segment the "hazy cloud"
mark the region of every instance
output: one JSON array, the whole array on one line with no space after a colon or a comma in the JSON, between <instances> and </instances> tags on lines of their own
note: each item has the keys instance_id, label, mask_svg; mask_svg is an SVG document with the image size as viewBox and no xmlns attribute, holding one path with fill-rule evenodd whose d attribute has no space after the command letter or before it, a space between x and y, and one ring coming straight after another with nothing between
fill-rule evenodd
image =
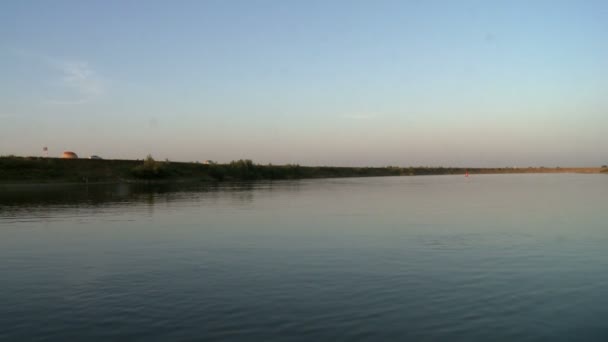
<instances>
[{"instance_id":1,"label":"hazy cloud","mask_svg":"<svg viewBox=\"0 0 608 342\"><path fill-rule=\"evenodd\" d=\"M90 66L88 62L76 59L62 59L49 56L45 54L18 48L11 47L4 49L16 57L47 68L55 72L50 81L52 85L60 90L54 98L44 101L49 104L56 104L65 105L86 103L98 98L104 94L105 89L102 77ZM48 80L40 80L42 84Z\"/></svg>"},{"instance_id":2,"label":"hazy cloud","mask_svg":"<svg viewBox=\"0 0 608 342\"><path fill-rule=\"evenodd\" d=\"M148 119L148 123L150 128L157 128L159 124L158 119L154 117L152 117Z\"/></svg>"},{"instance_id":3,"label":"hazy cloud","mask_svg":"<svg viewBox=\"0 0 608 342\"><path fill-rule=\"evenodd\" d=\"M60 87L65 88L69 94L64 98L59 98L48 101L52 104L80 104L89 102L101 96L104 92L103 82L97 73L91 68L87 62L77 61L64 61L62 62L53 62L53 67L63 73L59 82Z\"/></svg>"},{"instance_id":4,"label":"hazy cloud","mask_svg":"<svg viewBox=\"0 0 608 342\"><path fill-rule=\"evenodd\" d=\"M377 117L377 115L375 114L346 114L341 117L345 119L360 120L367 120L372 119Z\"/></svg>"}]
</instances>

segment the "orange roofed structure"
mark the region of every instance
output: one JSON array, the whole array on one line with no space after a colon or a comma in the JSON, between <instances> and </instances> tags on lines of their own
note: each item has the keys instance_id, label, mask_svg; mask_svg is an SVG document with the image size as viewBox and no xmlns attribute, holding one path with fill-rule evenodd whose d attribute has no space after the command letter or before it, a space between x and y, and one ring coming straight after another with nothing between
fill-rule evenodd
<instances>
[{"instance_id":1,"label":"orange roofed structure","mask_svg":"<svg viewBox=\"0 0 608 342\"><path fill-rule=\"evenodd\" d=\"M78 155L77 157L76 153L69 151L64 151L61 157L63 159L78 159Z\"/></svg>"}]
</instances>

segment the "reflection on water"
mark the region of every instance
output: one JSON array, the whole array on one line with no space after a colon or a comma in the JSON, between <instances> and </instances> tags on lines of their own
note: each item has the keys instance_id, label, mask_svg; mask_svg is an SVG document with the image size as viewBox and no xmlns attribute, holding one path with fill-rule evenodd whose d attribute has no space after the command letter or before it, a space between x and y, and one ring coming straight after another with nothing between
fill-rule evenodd
<instances>
[{"instance_id":1,"label":"reflection on water","mask_svg":"<svg viewBox=\"0 0 608 342\"><path fill-rule=\"evenodd\" d=\"M270 188L271 183L257 182L240 182L238 183L216 183L156 184L93 184L89 185L79 184L67 184L60 185L50 184L28 185L0 185L0 204L4 206L53 205L100 205L117 202L127 203L152 201L160 196L169 202L185 194L224 192L232 192L238 194L245 200L251 195L253 189Z\"/></svg>"},{"instance_id":2,"label":"reflection on water","mask_svg":"<svg viewBox=\"0 0 608 342\"><path fill-rule=\"evenodd\" d=\"M20 218L24 216L43 216L49 213L57 214L63 211L74 213L74 208L85 209L84 214L91 213L88 210L129 206L135 210L145 206L149 213L153 213L157 204L187 202L204 200L214 202L223 201L228 203L244 205L252 201L256 192L263 191L272 191L279 188L283 191L295 191L300 185L297 181L283 182L274 182L245 182L223 183L176 183L144 184L140 183L104 184L55 184L19 185L0 185L0 210L5 220L11 217Z\"/></svg>"},{"instance_id":3,"label":"reflection on water","mask_svg":"<svg viewBox=\"0 0 608 342\"><path fill-rule=\"evenodd\" d=\"M605 341L608 337L604 318L608 313L608 238L606 201L608 177L602 175L489 175L468 177L454 176L314 180L220 184L137 184L14 186L0 186L0 274L4 290L0 292L0 340L172 340L243 340L333 340L527 341Z\"/></svg>"}]
</instances>

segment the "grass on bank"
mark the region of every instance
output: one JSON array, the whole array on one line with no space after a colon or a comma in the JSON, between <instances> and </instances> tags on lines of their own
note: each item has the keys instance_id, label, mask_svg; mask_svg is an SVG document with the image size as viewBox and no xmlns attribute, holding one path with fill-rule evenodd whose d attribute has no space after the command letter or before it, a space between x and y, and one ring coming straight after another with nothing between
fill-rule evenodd
<instances>
[{"instance_id":1,"label":"grass on bank","mask_svg":"<svg viewBox=\"0 0 608 342\"><path fill-rule=\"evenodd\" d=\"M557 173L570 172L591 173L608 172L608 168L484 168L420 167L327 167L288 165L266 165L256 164L249 160L239 160L224 164L208 164L162 161L156 161L151 155L143 160L106 160L84 159L67 159L34 157L0 156L0 183L38 183L61 182L77 183L84 182L172 181L179 180L222 181L318 178L387 176L464 174L467 169L470 174L489 173Z\"/></svg>"},{"instance_id":2,"label":"grass on bank","mask_svg":"<svg viewBox=\"0 0 608 342\"><path fill-rule=\"evenodd\" d=\"M350 177L389 176L435 174L446 174L463 173L464 169L452 168L429 168L425 167L411 168L385 167L310 167L291 164L287 165L266 165L256 164L249 160L239 160L224 164L208 164L162 161L156 161L151 155L143 160L112 160L68 159L33 157L6 156L0 158L0 182L6 183L65 182L159 181L185 179L211 181L218 181L272 179L284 179Z\"/></svg>"}]
</instances>

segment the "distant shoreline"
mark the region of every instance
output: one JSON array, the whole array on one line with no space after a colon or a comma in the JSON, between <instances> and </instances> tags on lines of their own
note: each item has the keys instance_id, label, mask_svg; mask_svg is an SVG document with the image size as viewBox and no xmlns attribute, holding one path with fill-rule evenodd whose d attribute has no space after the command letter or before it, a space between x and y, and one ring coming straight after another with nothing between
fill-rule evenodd
<instances>
[{"instance_id":1,"label":"distant shoreline","mask_svg":"<svg viewBox=\"0 0 608 342\"><path fill-rule=\"evenodd\" d=\"M87 183L161 183L184 182L212 182L254 180L306 179L325 178L404 176L433 175L482 174L583 173L588 174L608 173L608 168L596 167L566 167L486 168L440 167L344 167L285 165L267 165L255 164L249 160L240 160L225 164L210 164L161 161L156 161L151 158L144 160L61 159L56 158L0 156L0 184L64 184Z\"/></svg>"}]
</instances>

